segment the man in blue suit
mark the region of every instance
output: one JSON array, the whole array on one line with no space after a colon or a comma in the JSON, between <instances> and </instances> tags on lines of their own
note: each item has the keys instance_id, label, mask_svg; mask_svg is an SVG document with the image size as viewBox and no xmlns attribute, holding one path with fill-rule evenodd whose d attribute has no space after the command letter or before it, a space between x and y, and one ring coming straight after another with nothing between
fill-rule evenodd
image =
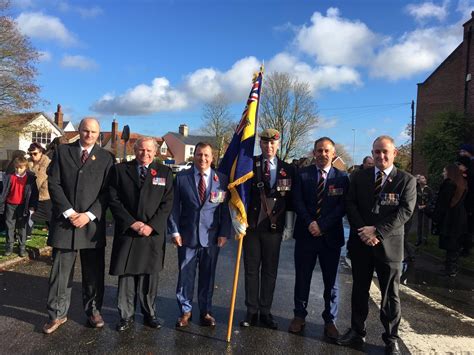
<instances>
[{"instance_id":1,"label":"man in blue suit","mask_svg":"<svg viewBox=\"0 0 474 355\"><path fill-rule=\"evenodd\" d=\"M228 178L223 174L210 168L213 157L212 145L205 142L201 142L196 145L194 153L194 164L192 168L178 173L174 182L174 200L172 212L168 222L168 231L178 249L179 274L177 288L177 299L181 314L176 323L177 328L187 327L192 316L192 303L196 271L199 267L198 288L198 303L200 311L200 323L204 326L215 326L216 322L212 315L212 298L214 286L215 271L219 250L230 236L231 226L227 192Z\"/></svg>"},{"instance_id":2,"label":"man in blue suit","mask_svg":"<svg viewBox=\"0 0 474 355\"><path fill-rule=\"evenodd\" d=\"M344 234L342 220L345 213L344 197L349 187L349 180L347 174L331 166L332 161L335 156L335 144L329 137L322 137L315 141L313 153L316 163L298 171L293 192L293 199L294 207L297 217L294 235L296 241L294 254L296 275L294 297L294 317L288 330L293 333L299 333L304 329L312 275L318 256L324 283L324 298L325 306L322 316L325 322L324 335L332 340L337 340L339 333L335 325L337 313L338 292L337 277L341 248L344 244Z\"/></svg>"}]
</instances>

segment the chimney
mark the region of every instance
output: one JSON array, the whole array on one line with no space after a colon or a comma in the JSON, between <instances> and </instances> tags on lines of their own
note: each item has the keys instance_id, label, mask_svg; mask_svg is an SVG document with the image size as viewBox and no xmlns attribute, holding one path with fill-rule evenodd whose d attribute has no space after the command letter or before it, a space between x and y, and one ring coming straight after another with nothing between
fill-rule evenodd
<instances>
[{"instance_id":1,"label":"chimney","mask_svg":"<svg viewBox=\"0 0 474 355\"><path fill-rule=\"evenodd\" d=\"M117 142L119 139L118 134L118 122L114 119L112 123L111 136L111 147L115 154L118 152L116 152L117 148Z\"/></svg>"},{"instance_id":2,"label":"chimney","mask_svg":"<svg viewBox=\"0 0 474 355\"><path fill-rule=\"evenodd\" d=\"M59 103L57 106L57 112L54 113L54 121L59 128L62 129L63 129L63 113L61 110L61 106Z\"/></svg>"},{"instance_id":3,"label":"chimney","mask_svg":"<svg viewBox=\"0 0 474 355\"><path fill-rule=\"evenodd\" d=\"M188 135L188 130L189 130L187 125L185 124L181 124L179 127L179 134L180 134L185 137L189 136Z\"/></svg>"}]
</instances>

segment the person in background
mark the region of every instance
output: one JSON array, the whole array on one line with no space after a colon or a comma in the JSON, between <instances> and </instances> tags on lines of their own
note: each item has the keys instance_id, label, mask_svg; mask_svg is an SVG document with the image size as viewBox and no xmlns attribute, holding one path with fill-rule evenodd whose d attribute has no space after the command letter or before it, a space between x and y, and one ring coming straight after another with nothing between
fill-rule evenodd
<instances>
[{"instance_id":1,"label":"person in background","mask_svg":"<svg viewBox=\"0 0 474 355\"><path fill-rule=\"evenodd\" d=\"M466 257L470 255L470 251L472 247L473 242L474 224L474 174L473 161L469 157L464 155L465 156L458 156L456 163L460 169L461 173L467 184L467 192L465 202L465 207L467 215L467 223L468 231L464 236L462 242L460 256Z\"/></svg>"},{"instance_id":2,"label":"person in background","mask_svg":"<svg viewBox=\"0 0 474 355\"><path fill-rule=\"evenodd\" d=\"M439 231L439 248L446 250L446 257L445 264L446 276L455 277L458 270L458 258L463 236L467 233L467 215L464 204L467 192L467 184L456 164L450 164L443 169L443 181L440 187L432 219L437 223Z\"/></svg>"},{"instance_id":3,"label":"person in background","mask_svg":"<svg viewBox=\"0 0 474 355\"><path fill-rule=\"evenodd\" d=\"M45 154L51 159L53 158L54 154L57 150L59 146L63 144L67 144L68 142L67 138L65 136L61 136L53 139L47 146L47 148Z\"/></svg>"},{"instance_id":4,"label":"person in background","mask_svg":"<svg viewBox=\"0 0 474 355\"><path fill-rule=\"evenodd\" d=\"M427 178L423 175L418 175L417 178L418 183L417 186L417 240L415 246L419 246L423 243L427 243L428 234L429 230L429 225L430 221L428 216L425 212L427 207L433 198L433 190L427 184Z\"/></svg>"},{"instance_id":5,"label":"person in background","mask_svg":"<svg viewBox=\"0 0 474 355\"><path fill-rule=\"evenodd\" d=\"M366 169L374 167L375 165L374 159L370 156L365 156L367 157L364 157L361 167L361 169Z\"/></svg>"},{"instance_id":6,"label":"person in background","mask_svg":"<svg viewBox=\"0 0 474 355\"><path fill-rule=\"evenodd\" d=\"M6 174L2 193L0 197L0 214L5 214L5 222L7 230L7 237L5 251L5 256L11 255L13 251L13 247L15 240L15 229L17 232L16 237L18 238L19 248L19 256L22 257L26 256L26 228L30 214L33 214L37 206L38 198L38 190L36 184L36 178L33 173L27 171L28 167L28 162L26 158L21 156L14 159L13 164L15 172L11 174Z\"/></svg>"},{"instance_id":7,"label":"person in background","mask_svg":"<svg viewBox=\"0 0 474 355\"><path fill-rule=\"evenodd\" d=\"M52 212L52 207L48 187L48 181L47 170L51 161L45 153L44 149L38 142L33 142L28 149L28 153L30 156L29 163L28 163L30 171L34 173L36 177L36 182L39 193L38 206L32 218L33 221L37 223L45 223L48 227ZM32 233L27 233L28 237ZM31 230L32 226L28 228Z\"/></svg>"}]
</instances>

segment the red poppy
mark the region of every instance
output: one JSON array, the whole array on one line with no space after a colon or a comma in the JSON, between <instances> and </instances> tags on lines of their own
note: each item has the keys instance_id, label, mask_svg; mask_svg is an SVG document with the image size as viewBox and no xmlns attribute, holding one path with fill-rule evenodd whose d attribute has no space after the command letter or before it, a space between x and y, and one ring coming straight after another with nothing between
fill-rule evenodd
<instances>
[{"instance_id":1,"label":"red poppy","mask_svg":"<svg viewBox=\"0 0 474 355\"><path fill-rule=\"evenodd\" d=\"M287 175L285 170L282 168L280 171L280 175L284 177L286 177L286 175Z\"/></svg>"},{"instance_id":2,"label":"red poppy","mask_svg":"<svg viewBox=\"0 0 474 355\"><path fill-rule=\"evenodd\" d=\"M153 177L157 175L157 171L155 169L151 169L150 172Z\"/></svg>"},{"instance_id":3,"label":"red poppy","mask_svg":"<svg viewBox=\"0 0 474 355\"><path fill-rule=\"evenodd\" d=\"M218 176L216 175L218 174L214 174L213 180L216 182L220 181L219 180Z\"/></svg>"}]
</instances>

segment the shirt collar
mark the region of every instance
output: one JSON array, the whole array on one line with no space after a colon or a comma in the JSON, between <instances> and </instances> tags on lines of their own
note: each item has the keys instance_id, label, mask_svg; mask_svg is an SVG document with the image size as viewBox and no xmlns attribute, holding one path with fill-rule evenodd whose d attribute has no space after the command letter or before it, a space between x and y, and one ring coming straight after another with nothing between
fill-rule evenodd
<instances>
[{"instance_id":1,"label":"shirt collar","mask_svg":"<svg viewBox=\"0 0 474 355\"><path fill-rule=\"evenodd\" d=\"M87 150L88 154L90 154L92 149L93 149L94 145L93 145L86 149L87 148L84 148L79 142L80 149L81 147L81 153L83 150Z\"/></svg>"},{"instance_id":2,"label":"shirt collar","mask_svg":"<svg viewBox=\"0 0 474 355\"><path fill-rule=\"evenodd\" d=\"M205 170L203 174L205 175L203 176L208 176L206 177L210 176L211 170L210 166L207 170ZM195 166L194 169L194 173L195 175L199 175L200 173L200 172Z\"/></svg>"},{"instance_id":3,"label":"shirt collar","mask_svg":"<svg viewBox=\"0 0 474 355\"><path fill-rule=\"evenodd\" d=\"M383 171L385 176L389 176L389 175L392 171L394 167L393 163L392 165L384 170ZM376 167L375 168L375 175L377 175L377 173L381 170Z\"/></svg>"},{"instance_id":4,"label":"shirt collar","mask_svg":"<svg viewBox=\"0 0 474 355\"><path fill-rule=\"evenodd\" d=\"M264 158L263 157L263 162L264 162L268 160L270 163L270 165L275 166L276 166L277 162L277 158L276 156L270 159Z\"/></svg>"},{"instance_id":5,"label":"shirt collar","mask_svg":"<svg viewBox=\"0 0 474 355\"><path fill-rule=\"evenodd\" d=\"M18 175L20 174L15 173L15 176L20 177L18 178L22 178L26 176L27 175L26 171L23 175Z\"/></svg>"},{"instance_id":6,"label":"shirt collar","mask_svg":"<svg viewBox=\"0 0 474 355\"><path fill-rule=\"evenodd\" d=\"M324 171L326 175L328 175L331 168L331 165L328 166L322 169L318 167L317 166L318 171L322 170Z\"/></svg>"}]
</instances>

